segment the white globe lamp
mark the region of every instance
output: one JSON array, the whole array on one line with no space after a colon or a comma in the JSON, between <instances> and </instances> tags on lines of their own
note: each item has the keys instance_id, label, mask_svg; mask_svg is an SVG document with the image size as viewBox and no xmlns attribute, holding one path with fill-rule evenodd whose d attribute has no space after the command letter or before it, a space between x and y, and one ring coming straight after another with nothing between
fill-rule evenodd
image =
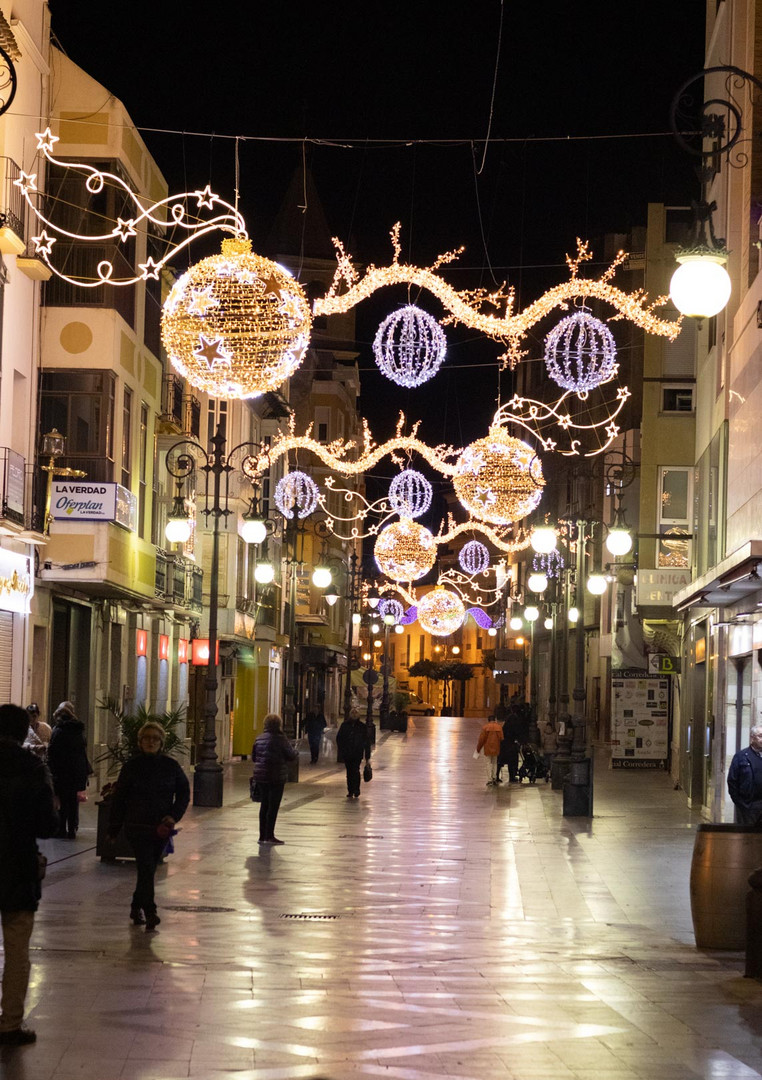
<instances>
[{"instance_id":1,"label":"white globe lamp","mask_svg":"<svg viewBox=\"0 0 762 1080\"><path fill-rule=\"evenodd\" d=\"M536 621L539 617L540 612L536 606L531 605L524 608L524 617L528 622L532 623Z\"/></svg>"},{"instance_id":2,"label":"white globe lamp","mask_svg":"<svg viewBox=\"0 0 762 1080\"><path fill-rule=\"evenodd\" d=\"M191 524L190 519L186 516L169 518L165 527L165 535L168 542L173 543L185 543L189 540L191 533Z\"/></svg>"},{"instance_id":3,"label":"white globe lamp","mask_svg":"<svg viewBox=\"0 0 762 1080\"><path fill-rule=\"evenodd\" d=\"M548 588L548 579L546 573L537 572L529 575L527 582L528 588L533 592L537 594L543 593Z\"/></svg>"},{"instance_id":4,"label":"white globe lamp","mask_svg":"<svg viewBox=\"0 0 762 1080\"><path fill-rule=\"evenodd\" d=\"M555 530L552 526L547 525L535 527L530 536L530 543L534 551L539 554L548 554L556 549L557 543L557 535Z\"/></svg>"},{"instance_id":5,"label":"white globe lamp","mask_svg":"<svg viewBox=\"0 0 762 1080\"><path fill-rule=\"evenodd\" d=\"M727 305L731 292L731 281L725 266L727 254L723 252L715 254L706 252L682 255L677 257L680 265L673 275L670 284L670 296L675 306L683 315L700 319L709 318L719 313Z\"/></svg>"},{"instance_id":6,"label":"white globe lamp","mask_svg":"<svg viewBox=\"0 0 762 1080\"><path fill-rule=\"evenodd\" d=\"M627 528L614 527L609 530L605 543L607 549L611 555L616 557L625 555L632 549L633 543L632 536Z\"/></svg>"},{"instance_id":7,"label":"white globe lamp","mask_svg":"<svg viewBox=\"0 0 762 1080\"><path fill-rule=\"evenodd\" d=\"M607 586L606 578L600 574L591 574L587 580L587 588L590 593L597 596L603 595L605 593Z\"/></svg>"},{"instance_id":8,"label":"white globe lamp","mask_svg":"<svg viewBox=\"0 0 762 1080\"><path fill-rule=\"evenodd\" d=\"M521 630L523 624L523 620L519 617L515 616L510 619L509 625L511 630L516 631Z\"/></svg>"},{"instance_id":9,"label":"white globe lamp","mask_svg":"<svg viewBox=\"0 0 762 1080\"><path fill-rule=\"evenodd\" d=\"M245 543L250 544L259 544L264 540L267 534L267 530L264 519L258 518L250 518L244 517L241 528L240 534Z\"/></svg>"},{"instance_id":10,"label":"white globe lamp","mask_svg":"<svg viewBox=\"0 0 762 1080\"><path fill-rule=\"evenodd\" d=\"M254 571L255 580L260 584L270 584L274 579L274 566L268 562L258 562Z\"/></svg>"}]
</instances>

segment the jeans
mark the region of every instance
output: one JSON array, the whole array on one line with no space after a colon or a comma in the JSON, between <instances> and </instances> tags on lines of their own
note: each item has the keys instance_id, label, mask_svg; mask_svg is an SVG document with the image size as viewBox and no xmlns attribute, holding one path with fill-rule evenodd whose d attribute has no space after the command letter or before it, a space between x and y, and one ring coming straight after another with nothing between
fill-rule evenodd
<instances>
[{"instance_id":1,"label":"jeans","mask_svg":"<svg viewBox=\"0 0 762 1080\"><path fill-rule=\"evenodd\" d=\"M363 758L353 758L345 760L346 775L348 795L359 796L361 783L360 778L360 766Z\"/></svg>"},{"instance_id":2,"label":"jeans","mask_svg":"<svg viewBox=\"0 0 762 1080\"><path fill-rule=\"evenodd\" d=\"M284 790L284 784L260 783L261 798L259 816L260 841L273 839L275 825Z\"/></svg>"},{"instance_id":3,"label":"jeans","mask_svg":"<svg viewBox=\"0 0 762 1080\"><path fill-rule=\"evenodd\" d=\"M132 907L140 909L147 914L154 914L156 910L154 894L154 878L159 859L167 843L167 839L158 836L154 830L125 826L125 835L133 850L136 862L137 880L132 899Z\"/></svg>"},{"instance_id":4,"label":"jeans","mask_svg":"<svg viewBox=\"0 0 762 1080\"><path fill-rule=\"evenodd\" d=\"M0 1031L11 1031L19 1028L22 1023L30 971L29 944L34 922L34 912L26 910L18 911L2 911L2 924L4 955L4 964L2 980L2 1014L0 1018Z\"/></svg>"}]
</instances>

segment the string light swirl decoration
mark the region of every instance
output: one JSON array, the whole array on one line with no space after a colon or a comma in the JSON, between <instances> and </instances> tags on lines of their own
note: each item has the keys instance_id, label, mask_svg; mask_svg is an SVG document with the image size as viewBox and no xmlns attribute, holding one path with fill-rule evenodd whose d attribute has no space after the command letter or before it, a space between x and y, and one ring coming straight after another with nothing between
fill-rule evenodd
<instances>
[{"instance_id":1,"label":"string light swirl decoration","mask_svg":"<svg viewBox=\"0 0 762 1080\"><path fill-rule=\"evenodd\" d=\"M548 579L554 579L559 577L563 570L565 563L563 557L557 549L548 553L536 554L532 563L533 572L545 574Z\"/></svg>"},{"instance_id":2,"label":"string light swirl decoration","mask_svg":"<svg viewBox=\"0 0 762 1080\"><path fill-rule=\"evenodd\" d=\"M502 602L502 590L496 584L493 586L482 582L477 585L472 576L464 574L454 568L451 568L439 575L438 584L443 587L449 587L459 595L464 604L482 607L489 607Z\"/></svg>"},{"instance_id":3,"label":"string light swirl decoration","mask_svg":"<svg viewBox=\"0 0 762 1080\"><path fill-rule=\"evenodd\" d=\"M314 512L317 507L320 493L317 486L310 476L300 470L296 470L288 473L278 481L275 489L274 500L279 511L285 518L292 520L295 515L300 519L304 519Z\"/></svg>"},{"instance_id":4,"label":"string light swirl decoration","mask_svg":"<svg viewBox=\"0 0 762 1080\"><path fill-rule=\"evenodd\" d=\"M249 239L224 239L221 255L211 256L192 266L174 285L164 305L162 316L162 340L174 368L195 387L216 398L252 398L279 387L300 366L310 341L311 316L307 299L299 283L282 267L253 253Z\"/></svg>"},{"instance_id":5,"label":"string light swirl decoration","mask_svg":"<svg viewBox=\"0 0 762 1080\"><path fill-rule=\"evenodd\" d=\"M466 614L466 609L460 597L450 590L438 586L420 598L417 605L418 622L424 630L434 636L441 637L449 636L458 630L465 620Z\"/></svg>"},{"instance_id":6,"label":"string light swirl decoration","mask_svg":"<svg viewBox=\"0 0 762 1080\"><path fill-rule=\"evenodd\" d=\"M513 526L497 528L473 519L457 524L449 514L446 528L441 528L436 537L438 544L447 545L464 533L472 534L476 531L489 540L491 544L506 554L510 554L525 550L530 546L530 535L519 528L513 536Z\"/></svg>"},{"instance_id":7,"label":"string light swirl decoration","mask_svg":"<svg viewBox=\"0 0 762 1080\"><path fill-rule=\"evenodd\" d=\"M483 573L487 570L490 564L490 555L488 550L485 545L478 541L472 540L465 544L459 553L458 560L461 567L464 571L472 576Z\"/></svg>"},{"instance_id":8,"label":"string light swirl decoration","mask_svg":"<svg viewBox=\"0 0 762 1080\"><path fill-rule=\"evenodd\" d=\"M611 279L627 255L622 250L599 279L579 277L579 266L592 258L588 243L577 239L577 256L566 256L571 279L553 287L520 312L514 312L515 298L513 290L503 285L491 292L481 289L457 291L438 274L439 268L458 258L464 249L460 248L440 255L430 267L419 267L401 262L400 226L397 222L391 232L394 256L391 265L384 267L369 266L361 277L340 240L334 237L337 256L337 269L328 294L313 303L314 316L325 316L346 313L381 287L402 284L413 285L431 292L450 313L441 323L460 323L506 345L503 362L513 368L523 355L521 344L526 333L556 308L566 309L570 301L593 298L609 303L618 313L646 331L674 341L680 332L681 320L664 320L655 315L655 310L668 302L668 296L660 296L651 302L643 289L628 294L612 284Z\"/></svg>"},{"instance_id":9,"label":"string light swirl decoration","mask_svg":"<svg viewBox=\"0 0 762 1080\"><path fill-rule=\"evenodd\" d=\"M57 159L52 151L59 138L48 128L36 134L37 146L47 163L81 175L85 192L97 197L107 187L114 187L125 209L108 231L100 232L97 223L91 232L77 233L65 229L44 212L51 204L55 212L55 202L43 197L37 186L37 174L22 172L14 184L20 191L40 227L38 234L31 237L35 253L57 277L81 288L97 288L107 283L116 286L130 286L142 280L159 280L162 268L177 261L178 253L195 240L221 230L244 238L247 234L244 219L236 209L213 192L208 185L203 189L165 197L146 206L147 200L136 194L120 176L89 164ZM58 267L52 253L59 238L83 244L92 243L94 256L90 263L94 263L100 248L114 248L113 257L101 259L94 267L95 275L68 273L69 263ZM157 260L150 256L133 272L130 259L125 257L133 237L151 226L161 235L171 226L175 240ZM94 210L89 215L85 206L82 218L100 223L103 216ZM199 218L200 211L211 211L211 217ZM117 273L117 268L131 267L129 273Z\"/></svg>"},{"instance_id":10,"label":"string light swirl decoration","mask_svg":"<svg viewBox=\"0 0 762 1080\"><path fill-rule=\"evenodd\" d=\"M545 362L548 375L561 388L574 391L581 399L585 399L591 389L612 379L618 372L616 344L613 335L606 325L596 318L585 308L564 318L550 331L545 340Z\"/></svg>"},{"instance_id":11,"label":"string light swirl decoration","mask_svg":"<svg viewBox=\"0 0 762 1080\"><path fill-rule=\"evenodd\" d=\"M394 619L395 623L399 623L404 614L404 609L402 604L399 600L393 599L381 599L378 605L378 609L382 618L387 615L391 615Z\"/></svg>"},{"instance_id":12,"label":"string light swirl decoration","mask_svg":"<svg viewBox=\"0 0 762 1080\"><path fill-rule=\"evenodd\" d=\"M528 444L512 436L503 428L492 425L488 437L473 442L465 449L458 460L453 481L456 497L474 518L503 526L523 518L536 508L540 501L545 483L540 460Z\"/></svg>"},{"instance_id":13,"label":"string light swirl decoration","mask_svg":"<svg viewBox=\"0 0 762 1080\"><path fill-rule=\"evenodd\" d=\"M392 480L389 489L388 498L389 504L394 511L402 517L416 518L422 516L431 506L433 491L431 483L419 472L413 469L405 469Z\"/></svg>"},{"instance_id":14,"label":"string light swirl decoration","mask_svg":"<svg viewBox=\"0 0 762 1080\"><path fill-rule=\"evenodd\" d=\"M374 550L375 559L380 570L393 581L402 582L410 582L422 577L432 568L436 559L437 546L433 535L428 529L414 521L404 518L382 530L375 543Z\"/></svg>"},{"instance_id":15,"label":"string light swirl decoration","mask_svg":"<svg viewBox=\"0 0 762 1080\"><path fill-rule=\"evenodd\" d=\"M495 415L493 423L501 425L520 425L536 439L544 450L567 456L593 457L607 450L622 431L616 420L632 393L627 386L619 386L615 389L603 386L594 388L594 393L588 396L588 423L573 414L567 403L575 392L567 390L557 401L549 403L516 395L501 407Z\"/></svg>"},{"instance_id":16,"label":"string light swirl decoration","mask_svg":"<svg viewBox=\"0 0 762 1080\"><path fill-rule=\"evenodd\" d=\"M408 388L415 388L430 380L438 371L446 355L446 337L438 322L426 312L414 305L407 305L400 310L392 313L379 325L373 344L373 351L377 365L383 374L398 385Z\"/></svg>"}]
</instances>

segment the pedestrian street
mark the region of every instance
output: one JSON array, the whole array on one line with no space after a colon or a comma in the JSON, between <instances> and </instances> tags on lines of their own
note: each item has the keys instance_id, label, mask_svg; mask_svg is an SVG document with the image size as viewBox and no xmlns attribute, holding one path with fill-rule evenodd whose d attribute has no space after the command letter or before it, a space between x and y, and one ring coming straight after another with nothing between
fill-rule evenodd
<instances>
[{"instance_id":1,"label":"pedestrian street","mask_svg":"<svg viewBox=\"0 0 762 1080\"><path fill-rule=\"evenodd\" d=\"M44 841L51 862L34 933L27 1022L39 1033L36 1045L1 1052L3 1080L163 1080L196 1076L210 1080L356 1079L552 1080L745 1080L762 1074L762 984L744 979L742 954L697 952L693 942L687 886L697 817L663 772L610 772L602 752L597 758L594 819L563 819L561 794L544 784L487 786L483 759L472 758L480 721L452 718L416 718L405 735L383 733L373 757L374 776L358 800L347 799L342 766L301 762L301 782L287 787L276 829L284 847L257 846L257 808L248 799L249 762L228 766L224 809L189 809L172 854L157 874L158 931L152 934L128 922L134 865L96 861L92 793L77 841Z\"/></svg>"}]
</instances>

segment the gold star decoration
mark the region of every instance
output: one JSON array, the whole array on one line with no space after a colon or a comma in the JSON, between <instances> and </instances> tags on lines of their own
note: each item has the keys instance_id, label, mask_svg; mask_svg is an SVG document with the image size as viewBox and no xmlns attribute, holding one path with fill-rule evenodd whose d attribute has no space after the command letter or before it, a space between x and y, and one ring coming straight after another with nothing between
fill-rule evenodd
<instances>
[{"instance_id":1,"label":"gold star decoration","mask_svg":"<svg viewBox=\"0 0 762 1080\"><path fill-rule=\"evenodd\" d=\"M214 370L219 367L230 367L230 359L223 348L221 338L209 339L200 333L199 338L200 345L194 351L195 355L206 362L210 371Z\"/></svg>"}]
</instances>

